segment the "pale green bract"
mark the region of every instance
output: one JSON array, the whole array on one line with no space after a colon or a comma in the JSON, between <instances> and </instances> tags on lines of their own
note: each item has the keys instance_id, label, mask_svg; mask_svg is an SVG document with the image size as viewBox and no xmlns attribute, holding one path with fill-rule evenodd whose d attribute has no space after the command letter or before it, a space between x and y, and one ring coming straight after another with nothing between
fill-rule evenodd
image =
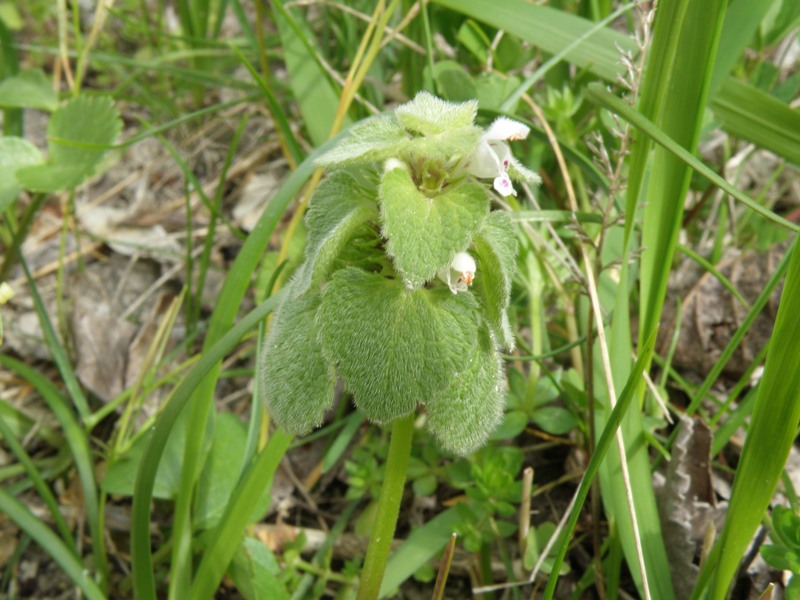
<instances>
[{"instance_id":1,"label":"pale green bract","mask_svg":"<svg viewBox=\"0 0 800 600\"><path fill-rule=\"evenodd\" d=\"M514 338L507 313L518 247L513 226L504 212L490 210L491 189L503 195L516 194L510 179L537 183L539 178L512 158L508 141L525 138L527 126L503 117L484 130L474 124L478 102L450 103L423 92L391 113L367 119L351 128L349 136L317 162L333 170L314 193L306 220L308 232L305 261L293 277L286 299L275 316L260 359L261 386L272 418L282 428L299 436L319 425L333 401L333 383L338 375L360 410L374 423L387 424L424 406L428 427L445 450L465 455L481 447L503 417L505 383L499 349L514 347Z\"/></svg>"}]
</instances>

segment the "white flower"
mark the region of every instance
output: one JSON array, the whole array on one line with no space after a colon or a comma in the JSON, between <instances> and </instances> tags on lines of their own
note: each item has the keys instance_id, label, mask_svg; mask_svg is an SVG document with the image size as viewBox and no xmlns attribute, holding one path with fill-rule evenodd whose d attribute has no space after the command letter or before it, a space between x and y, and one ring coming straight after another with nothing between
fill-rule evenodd
<instances>
[{"instance_id":1,"label":"white flower","mask_svg":"<svg viewBox=\"0 0 800 600\"><path fill-rule=\"evenodd\" d=\"M508 173L510 168L515 178L535 183L539 183L539 177L521 165L512 155L507 141L524 139L530 131L529 127L521 123L505 117L498 117L484 133L481 137L479 143L466 163L465 168L468 173L479 178L493 178L493 186L497 192L504 196L516 195L516 191L513 187Z\"/></svg>"},{"instance_id":2,"label":"white flower","mask_svg":"<svg viewBox=\"0 0 800 600\"><path fill-rule=\"evenodd\" d=\"M476 265L474 258L468 252L458 252L455 255L449 267L441 270L438 275L450 288L453 293L464 292L468 290L468 286L472 284L475 275Z\"/></svg>"}]
</instances>

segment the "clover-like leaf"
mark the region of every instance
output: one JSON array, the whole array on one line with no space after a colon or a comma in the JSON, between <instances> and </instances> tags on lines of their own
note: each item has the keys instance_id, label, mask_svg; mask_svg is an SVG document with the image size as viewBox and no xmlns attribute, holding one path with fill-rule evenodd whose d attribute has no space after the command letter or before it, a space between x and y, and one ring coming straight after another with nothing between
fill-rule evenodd
<instances>
[{"instance_id":1,"label":"clover-like leaf","mask_svg":"<svg viewBox=\"0 0 800 600\"><path fill-rule=\"evenodd\" d=\"M41 69L30 69L21 71L15 75L7 78L0 82L0 107L9 108L29 108L53 111L58 107L58 96L54 90L52 83Z\"/></svg>"},{"instance_id":2,"label":"clover-like leaf","mask_svg":"<svg viewBox=\"0 0 800 600\"><path fill-rule=\"evenodd\" d=\"M344 140L335 147L317 159L316 164L322 167L343 166L351 164L362 164L377 161L381 161L394 156L409 142L409 138L393 113L368 118L352 126Z\"/></svg>"},{"instance_id":3,"label":"clover-like leaf","mask_svg":"<svg viewBox=\"0 0 800 600\"><path fill-rule=\"evenodd\" d=\"M468 246L488 211L489 201L487 193L480 184L463 180L446 188L432 197L428 197L418 189L410 174L406 169L399 167L385 172L379 188L381 211L382 231L387 240L387 251L394 261L395 266L410 286L416 287L433 278L437 272L451 262L456 252L462 251Z\"/></svg>"},{"instance_id":4,"label":"clover-like leaf","mask_svg":"<svg viewBox=\"0 0 800 600\"><path fill-rule=\"evenodd\" d=\"M485 444L491 434L501 421L504 407L504 384L502 366L491 332L484 326L478 331L478 342L469 355L464 357L461 369L451 381L450 385L434 397L426 406L428 413L428 427L444 449L462 455L470 454Z\"/></svg>"},{"instance_id":5,"label":"clover-like leaf","mask_svg":"<svg viewBox=\"0 0 800 600\"><path fill-rule=\"evenodd\" d=\"M53 114L48 125L48 159L46 164L26 167L17 171L17 179L24 188L41 192L54 192L74 188L94 172L107 149L113 144L120 132L122 123L112 100L108 97L80 95L57 109Z\"/></svg>"},{"instance_id":6,"label":"clover-like leaf","mask_svg":"<svg viewBox=\"0 0 800 600\"><path fill-rule=\"evenodd\" d=\"M478 109L477 99L459 103L455 103L442 100L423 90L417 94L413 100L398 107L395 112L398 120L405 129L424 135L434 135L447 131L472 126Z\"/></svg>"},{"instance_id":7,"label":"clover-like leaf","mask_svg":"<svg viewBox=\"0 0 800 600\"><path fill-rule=\"evenodd\" d=\"M484 221L473 241L475 254L478 260L478 267L473 287L482 305L487 319L493 331L500 341L502 347L511 350L514 345L514 339L507 315L513 276L516 270L516 262L517 244L514 229L507 214L501 211L492 211Z\"/></svg>"},{"instance_id":8,"label":"clover-like leaf","mask_svg":"<svg viewBox=\"0 0 800 600\"><path fill-rule=\"evenodd\" d=\"M353 394L356 404L372 422L386 423L413 411L418 403L424 403L450 384L455 374L463 370L465 362L472 356L478 324L477 304L468 293L455 295L446 289L409 289L400 282L352 267L348 267L335 272L323 293L323 299L317 317L320 329L320 337L326 358L333 363Z\"/></svg>"},{"instance_id":9,"label":"clover-like leaf","mask_svg":"<svg viewBox=\"0 0 800 600\"><path fill-rule=\"evenodd\" d=\"M44 159L39 151L33 144L22 138L11 136L2 136L0 140L0 211L4 210L8 205L16 199L22 189L15 176L16 171L24 167L41 163Z\"/></svg>"},{"instance_id":10,"label":"clover-like leaf","mask_svg":"<svg viewBox=\"0 0 800 600\"><path fill-rule=\"evenodd\" d=\"M325 413L333 403L333 383L328 362L324 359L318 339L318 329L315 318L320 302L320 294L309 293L298 297L291 295L282 304L275 315L260 358L260 378L261 388L270 414L278 426L293 434L302 435L321 424Z\"/></svg>"},{"instance_id":11,"label":"clover-like leaf","mask_svg":"<svg viewBox=\"0 0 800 600\"><path fill-rule=\"evenodd\" d=\"M297 293L304 293L311 284L319 284L329 273L336 259L349 243L352 237L361 226L372 220L377 220L378 211L374 196L358 182L354 176L345 171L337 171L330 175L317 189L312 199L310 208L307 214L308 237L306 249L306 266L298 284Z\"/></svg>"}]
</instances>

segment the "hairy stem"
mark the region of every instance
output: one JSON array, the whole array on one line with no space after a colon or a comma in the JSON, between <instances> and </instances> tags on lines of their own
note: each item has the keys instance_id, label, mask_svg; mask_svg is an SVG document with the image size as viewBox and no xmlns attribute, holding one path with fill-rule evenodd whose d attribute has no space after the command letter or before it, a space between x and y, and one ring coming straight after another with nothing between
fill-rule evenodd
<instances>
[{"instance_id":1,"label":"hairy stem","mask_svg":"<svg viewBox=\"0 0 800 600\"><path fill-rule=\"evenodd\" d=\"M405 483L413 433L414 414L393 421L384 481L381 490L376 518L366 555L360 588L357 600L373 600L377 599L389 555L396 526Z\"/></svg>"}]
</instances>

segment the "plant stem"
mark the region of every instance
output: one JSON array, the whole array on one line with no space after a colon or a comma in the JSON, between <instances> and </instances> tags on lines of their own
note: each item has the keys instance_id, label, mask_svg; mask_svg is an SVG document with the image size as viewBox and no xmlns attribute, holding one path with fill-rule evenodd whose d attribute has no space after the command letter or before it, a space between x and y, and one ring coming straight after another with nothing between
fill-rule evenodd
<instances>
[{"instance_id":1,"label":"plant stem","mask_svg":"<svg viewBox=\"0 0 800 600\"><path fill-rule=\"evenodd\" d=\"M396 527L401 499L403 494L413 434L414 413L393 421L385 475L381 491L376 518L366 555L360 588L356 600L377 600Z\"/></svg>"}]
</instances>

